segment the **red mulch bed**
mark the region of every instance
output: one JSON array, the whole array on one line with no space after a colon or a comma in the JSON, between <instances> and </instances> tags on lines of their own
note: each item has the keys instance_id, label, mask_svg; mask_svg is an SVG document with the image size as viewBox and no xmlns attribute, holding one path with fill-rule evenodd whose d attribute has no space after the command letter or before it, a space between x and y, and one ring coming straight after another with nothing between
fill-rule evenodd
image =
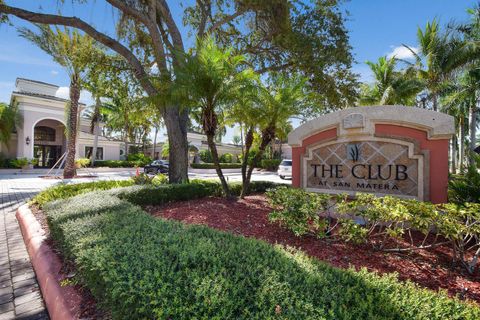
<instances>
[{"instance_id":1,"label":"red mulch bed","mask_svg":"<svg viewBox=\"0 0 480 320\"><path fill-rule=\"evenodd\" d=\"M261 239L271 243L277 243L293 246L310 255L337 267L346 268L353 266L357 268L365 267L369 270L384 273L398 272L400 280L409 279L424 287L436 290L442 288L447 290L450 295L457 295L468 298L480 303L480 276L479 272L472 276L467 274L462 269L452 267L450 248L438 247L433 251L421 250L405 254L387 253L373 250L370 245L358 245L342 242L328 242L311 236L297 237L287 230L268 221L268 213L272 211L263 195L248 196L245 200L230 201L222 198L207 198L189 201L173 203L163 206L148 206L143 209L157 217L179 220L191 224L200 224L240 235Z\"/></svg>"}]
</instances>

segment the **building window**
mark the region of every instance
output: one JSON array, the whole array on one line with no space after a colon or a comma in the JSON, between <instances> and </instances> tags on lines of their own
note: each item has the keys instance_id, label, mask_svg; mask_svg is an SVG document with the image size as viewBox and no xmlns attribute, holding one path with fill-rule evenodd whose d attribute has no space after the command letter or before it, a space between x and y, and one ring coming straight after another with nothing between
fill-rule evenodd
<instances>
[{"instance_id":1,"label":"building window","mask_svg":"<svg viewBox=\"0 0 480 320\"><path fill-rule=\"evenodd\" d=\"M97 147L96 157L95 160L103 160L103 147ZM85 148L85 158L90 158L92 154L93 150L93 147L87 146Z\"/></svg>"},{"instance_id":2,"label":"building window","mask_svg":"<svg viewBox=\"0 0 480 320\"><path fill-rule=\"evenodd\" d=\"M35 142L40 141L55 141L56 132L54 128L47 127L43 126L39 126L34 129L34 140Z\"/></svg>"}]
</instances>

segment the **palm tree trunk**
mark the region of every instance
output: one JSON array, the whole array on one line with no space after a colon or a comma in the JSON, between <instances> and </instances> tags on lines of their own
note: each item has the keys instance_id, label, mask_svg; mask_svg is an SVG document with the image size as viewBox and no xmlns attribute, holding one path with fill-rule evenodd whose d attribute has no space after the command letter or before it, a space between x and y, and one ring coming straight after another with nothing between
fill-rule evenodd
<instances>
[{"instance_id":1,"label":"palm tree trunk","mask_svg":"<svg viewBox=\"0 0 480 320\"><path fill-rule=\"evenodd\" d=\"M246 179L243 185L246 188L242 192L244 195L249 193L249 189L251 178L252 173L254 169L258 164L262 157L267 147L270 143L275 137L275 127L271 125L262 131L262 138L261 143L259 149L252 162L252 163L248 169Z\"/></svg>"},{"instance_id":2,"label":"palm tree trunk","mask_svg":"<svg viewBox=\"0 0 480 320\"><path fill-rule=\"evenodd\" d=\"M128 158L129 150L129 136L128 131L129 129L127 124L124 128L125 133L124 138L125 156L125 160L129 159Z\"/></svg>"},{"instance_id":3,"label":"palm tree trunk","mask_svg":"<svg viewBox=\"0 0 480 320\"><path fill-rule=\"evenodd\" d=\"M69 96L70 94L70 101L68 105L67 132L67 153L65 165L64 169L63 174L64 179L68 179L73 178L76 174L75 160L76 148L77 123L78 119L78 105L80 94L80 80L78 75L74 74L71 79Z\"/></svg>"},{"instance_id":4,"label":"palm tree trunk","mask_svg":"<svg viewBox=\"0 0 480 320\"><path fill-rule=\"evenodd\" d=\"M155 126L155 131L153 144L152 155L152 159L156 160L157 159L155 155L156 149L157 138L158 132L158 126Z\"/></svg>"},{"instance_id":5,"label":"palm tree trunk","mask_svg":"<svg viewBox=\"0 0 480 320\"><path fill-rule=\"evenodd\" d=\"M465 125L463 115L460 119L459 126L459 167L460 173L464 173L465 157Z\"/></svg>"},{"instance_id":6,"label":"palm tree trunk","mask_svg":"<svg viewBox=\"0 0 480 320\"><path fill-rule=\"evenodd\" d=\"M454 135L451 140L451 173L454 174L456 173L457 168L456 163L457 151L457 147L456 136Z\"/></svg>"},{"instance_id":7,"label":"palm tree trunk","mask_svg":"<svg viewBox=\"0 0 480 320\"><path fill-rule=\"evenodd\" d=\"M477 107L478 106L474 105L470 108L469 112L470 122L469 128L470 126L470 147L469 162L469 166L473 167L475 164L474 152L476 145L476 138L477 116ZM477 103L480 105L480 97Z\"/></svg>"},{"instance_id":8,"label":"palm tree trunk","mask_svg":"<svg viewBox=\"0 0 480 320\"><path fill-rule=\"evenodd\" d=\"M242 188L240 196L242 199L246 196L247 188L248 190L247 175L248 155L251 147L253 143L253 127L249 127L247 131L245 137L245 146L242 152L243 155L241 172L242 174Z\"/></svg>"},{"instance_id":9,"label":"palm tree trunk","mask_svg":"<svg viewBox=\"0 0 480 320\"><path fill-rule=\"evenodd\" d=\"M218 176L219 178L226 198L230 198L231 196L230 191L228 185L222 171L220 164L218 153L215 142L215 136L210 134L207 134L207 142L212 155L213 162Z\"/></svg>"},{"instance_id":10,"label":"palm tree trunk","mask_svg":"<svg viewBox=\"0 0 480 320\"><path fill-rule=\"evenodd\" d=\"M434 93L432 98L433 110L433 111L437 111L438 109L438 97L436 93Z\"/></svg>"},{"instance_id":11,"label":"palm tree trunk","mask_svg":"<svg viewBox=\"0 0 480 320\"><path fill-rule=\"evenodd\" d=\"M98 147L98 143L100 127L100 106L101 102L99 97L96 97L96 101L94 113L93 118L94 116L94 131L93 129L94 137L93 146L92 150L91 161L91 166L94 167Z\"/></svg>"}]
</instances>

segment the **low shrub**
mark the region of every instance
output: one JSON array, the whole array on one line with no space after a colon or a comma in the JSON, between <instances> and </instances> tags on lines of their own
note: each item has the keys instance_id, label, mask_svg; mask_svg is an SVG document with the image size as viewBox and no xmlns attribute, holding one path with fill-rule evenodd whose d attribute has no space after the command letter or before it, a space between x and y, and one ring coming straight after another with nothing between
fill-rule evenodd
<instances>
[{"instance_id":1,"label":"low shrub","mask_svg":"<svg viewBox=\"0 0 480 320\"><path fill-rule=\"evenodd\" d=\"M407 282L402 284L393 276L379 276L364 270L359 271L338 269L308 257L294 249L270 245L262 241L241 237L200 226L187 226L178 222L154 218L128 202L117 198L112 191L92 193L48 204L44 207L52 237L77 267L77 278L90 290L100 306L108 310L113 319L369 319L478 319L480 315L479 307L449 298L445 292L436 293ZM179 195L188 188L198 188L201 184L169 185ZM125 189L134 190L151 188L136 186ZM167 188L156 188L168 192Z\"/></svg>"},{"instance_id":2,"label":"low shrub","mask_svg":"<svg viewBox=\"0 0 480 320\"><path fill-rule=\"evenodd\" d=\"M0 153L0 168L15 168L12 163L12 160L14 159L10 159L5 157Z\"/></svg>"},{"instance_id":3,"label":"low shrub","mask_svg":"<svg viewBox=\"0 0 480 320\"><path fill-rule=\"evenodd\" d=\"M153 181L154 177L151 177L145 173L140 173L140 174L132 176L131 178L136 185L151 185Z\"/></svg>"},{"instance_id":4,"label":"low shrub","mask_svg":"<svg viewBox=\"0 0 480 320\"><path fill-rule=\"evenodd\" d=\"M169 183L169 179L167 175L161 174L157 174L152 180L152 184L155 185L160 185L167 184Z\"/></svg>"},{"instance_id":5,"label":"low shrub","mask_svg":"<svg viewBox=\"0 0 480 320\"><path fill-rule=\"evenodd\" d=\"M371 244L374 249L387 251L402 252L420 249L432 249L441 245L450 245L452 249L454 262L459 261L464 268L470 273L475 273L480 255L480 204L473 203L436 205L426 202L402 199L390 196L378 197L372 194L357 194L356 199L351 200L344 196L332 196L313 193L300 189L279 187L266 193L274 210L269 215L269 220L277 222L297 235L311 234L321 238L328 237L332 239ZM416 230L424 236L420 239L414 239L410 230ZM389 240L406 237L409 241L397 242ZM329 210L334 206L336 210Z\"/></svg>"},{"instance_id":6,"label":"low shrub","mask_svg":"<svg viewBox=\"0 0 480 320\"><path fill-rule=\"evenodd\" d=\"M192 168L199 169L215 169L215 167L213 163L192 163L191 166ZM220 163L221 168L224 169L237 169L241 168L241 164L237 163Z\"/></svg>"},{"instance_id":7,"label":"low shrub","mask_svg":"<svg viewBox=\"0 0 480 320\"><path fill-rule=\"evenodd\" d=\"M278 168L282 160L278 159L263 159L262 161L261 159L260 166L261 168L270 171L274 171L278 170Z\"/></svg>"},{"instance_id":8,"label":"low shrub","mask_svg":"<svg viewBox=\"0 0 480 320\"><path fill-rule=\"evenodd\" d=\"M123 167L127 168L136 166L136 162L132 161L120 160L96 160L94 164L95 167L103 167L116 168Z\"/></svg>"},{"instance_id":9,"label":"low shrub","mask_svg":"<svg viewBox=\"0 0 480 320\"><path fill-rule=\"evenodd\" d=\"M202 162L207 163L213 163L213 158L211 153L210 150L206 149L208 150L202 150L199 152L199 156Z\"/></svg>"},{"instance_id":10,"label":"low shrub","mask_svg":"<svg viewBox=\"0 0 480 320\"><path fill-rule=\"evenodd\" d=\"M467 202L471 202L480 203L480 174L477 168L472 166L467 169L466 175L457 175L453 176L449 183L448 196L449 194L449 201L459 204Z\"/></svg>"},{"instance_id":11,"label":"low shrub","mask_svg":"<svg viewBox=\"0 0 480 320\"><path fill-rule=\"evenodd\" d=\"M220 156L219 161L222 163L233 163L233 154L229 153L225 153Z\"/></svg>"},{"instance_id":12,"label":"low shrub","mask_svg":"<svg viewBox=\"0 0 480 320\"><path fill-rule=\"evenodd\" d=\"M25 167L30 163L28 159L24 157L25 158L18 158L11 160L11 165L16 168L21 168Z\"/></svg>"},{"instance_id":13,"label":"low shrub","mask_svg":"<svg viewBox=\"0 0 480 320\"><path fill-rule=\"evenodd\" d=\"M41 207L46 203L56 200L69 198L80 194L98 190L105 190L122 187L131 186L134 184L132 180L107 180L103 181L99 181L82 183L71 184L61 183L49 188L44 190L39 193L32 199L32 203L36 204Z\"/></svg>"},{"instance_id":14,"label":"low shrub","mask_svg":"<svg viewBox=\"0 0 480 320\"><path fill-rule=\"evenodd\" d=\"M77 168L84 168L90 165L90 159L86 158L75 159L75 164Z\"/></svg>"},{"instance_id":15,"label":"low shrub","mask_svg":"<svg viewBox=\"0 0 480 320\"><path fill-rule=\"evenodd\" d=\"M149 157L142 153L132 153L127 155L127 161L134 163L136 167L137 166L142 167L149 164L153 161L151 157Z\"/></svg>"}]
</instances>

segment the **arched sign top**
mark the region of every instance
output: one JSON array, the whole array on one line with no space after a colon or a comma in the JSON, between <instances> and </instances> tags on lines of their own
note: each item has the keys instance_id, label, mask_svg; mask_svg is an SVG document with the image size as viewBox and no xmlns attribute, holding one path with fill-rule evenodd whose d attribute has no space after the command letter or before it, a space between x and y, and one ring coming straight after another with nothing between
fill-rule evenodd
<instances>
[{"instance_id":1,"label":"arched sign top","mask_svg":"<svg viewBox=\"0 0 480 320\"><path fill-rule=\"evenodd\" d=\"M320 116L303 124L288 134L288 143L292 146L301 146L302 141L306 138L319 132L333 128L337 128L337 136L362 135L371 135L375 133L375 124L387 124L403 126L421 130L427 132L427 136L429 140L444 139L449 139L455 133L453 117L443 113L414 107L400 106L370 106L366 107L358 107L346 109Z\"/></svg>"}]
</instances>

